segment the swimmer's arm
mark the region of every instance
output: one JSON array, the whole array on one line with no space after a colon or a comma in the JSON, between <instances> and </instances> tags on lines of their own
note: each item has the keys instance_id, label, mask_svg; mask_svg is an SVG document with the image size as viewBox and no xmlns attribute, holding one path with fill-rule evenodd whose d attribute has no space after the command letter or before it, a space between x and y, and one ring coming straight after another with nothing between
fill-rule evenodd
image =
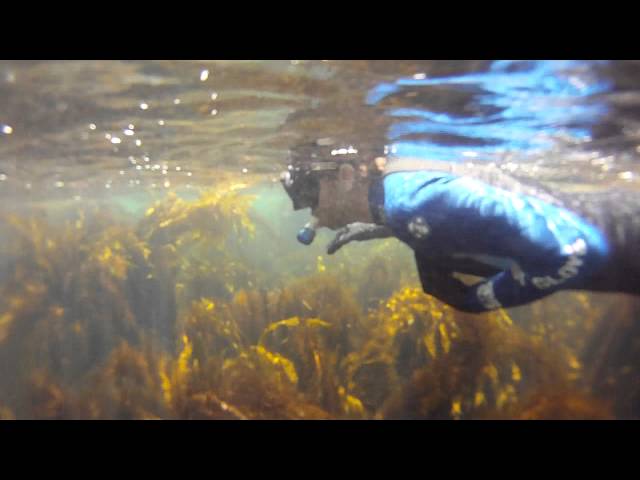
<instances>
[{"instance_id":1,"label":"swimmer's arm","mask_svg":"<svg viewBox=\"0 0 640 480\"><path fill-rule=\"evenodd\" d=\"M424 292L437 298L443 302L456 308L462 310L471 289L472 288L453 276L454 272L445 266L432 263L434 259L425 258L416 251L416 263L419 276Z\"/></svg>"},{"instance_id":2,"label":"swimmer's arm","mask_svg":"<svg viewBox=\"0 0 640 480\"><path fill-rule=\"evenodd\" d=\"M557 259L550 263L543 266L532 266L527 272L520 270L505 270L475 284L468 286L452 276L451 272L441 270L425 268L419 269L425 292L435 296L461 311L477 313L502 308L508 308L527 304L542 298L561 289L571 288L581 282L581 259L576 256L568 256Z\"/></svg>"},{"instance_id":3,"label":"swimmer's arm","mask_svg":"<svg viewBox=\"0 0 640 480\"><path fill-rule=\"evenodd\" d=\"M371 223L356 222L348 225L338 230L334 239L329 244L327 248L327 253L330 255L334 253L343 246L352 241L363 241L367 240L392 237L394 234L388 227Z\"/></svg>"},{"instance_id":4,"label":"swimmer's arm","mask_svg":"<svg viewBox=\"0 0 640 480\"><path fill-rule=\"evenodd\" d=\"M508 308L527 304L544 297L558 290L558 285L547 288L539 288L531 283L531 276L515 278L512 271L507 270L499 273L470 287L469 291L458 307L461 310L471 312L480 312L489 311L500 308Z\"/></svg>"},{"instance_id":5,"label":"swimmer's arm","mask_svg":"<svg viewBox=\"0 0 640 480\"><path fill-rule=\"evenodd\" d=\"M503 271L489 278L472 285L468 285L455 277L453 272L443 267L428 266L417 262L420 279L425 293L432 295L440 300L457 309L465 312L478 313L493 310L499 308L506 308L526 304L543 297L558 289L557 288L541 289L521 286L520 279L515 279L511 271Z\"/></svg>"}]
</instances>

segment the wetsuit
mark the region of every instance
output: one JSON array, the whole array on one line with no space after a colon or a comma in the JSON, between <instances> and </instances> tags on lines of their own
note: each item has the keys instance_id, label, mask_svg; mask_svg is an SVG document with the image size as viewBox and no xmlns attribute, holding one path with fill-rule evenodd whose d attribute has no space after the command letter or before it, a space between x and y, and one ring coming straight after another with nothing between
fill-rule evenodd
<instances>
[{"instance_id":1,"label":"wetsuit","mask_svg":"<svg viewBox=\"0 0 640 480\"><path fill-rule=\"evenodd\" d=\"M622 192L598 194L552 195L542 189L529 186L495 170L481 177L465 171L464 167L433 169L404 168L396 163L382 178L372 183L369 196L371 211L376 223L388 227L394 235L414 250L418 270L424 291L463 311L477 312L525 304L562 289L580 289L623 292L640 294L640 260L635 248L640 244L640 198ZM469 286L454 276L455 272L486 277L478 283Z\"/></svg>"}]
</instances>

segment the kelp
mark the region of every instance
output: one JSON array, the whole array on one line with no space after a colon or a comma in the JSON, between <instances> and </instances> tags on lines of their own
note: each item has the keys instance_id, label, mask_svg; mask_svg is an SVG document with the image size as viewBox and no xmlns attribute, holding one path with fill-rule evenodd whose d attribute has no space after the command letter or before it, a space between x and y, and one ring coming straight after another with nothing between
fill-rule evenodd
<instances>
[{"instance_id":1,"label":"kelp","mask_svg":"<svg viewBox=\"0 0 640 480\"><path fill-rule=\"evenodd\" d=\"M107 419L111 418L126 419L159 419L167 416L167 410L163 401L161 379L158 369L158 356L148 343L137 349L123 341L113 350L103 365L91 372L85 383L80 400L80 411L89 418L96 419Z\"/></svg>"},{"instance_id":2,"label":"kelp","mask_svg":"<svg viewBox=\"0 0 640 480\"><path fill-rule=\"evenodd\" d=\"M152 252L157 252L154 258L155 272L150 273L151 278L157 278L173 288L168 293L179 306L186 306L203 296L231 297L236 289L250 285L252 274L239 258L241 254L243 241L253 236L255 228L247 213L254 197L240 194L242 184L218 185L220 186L202 193L198 200L188 201L173 194L149 207L136 229L137 236L148 245Z\"/></svg>"},{"instance_id":3,"label":"kelp","mask_svg":"<svg viewBox=\"0 0 640 480\"><path fill-rule=\"evenodd\" d=\"M299 290L295 288L263 294L255 291L240 291L231 302L218 302L205 298L193 303L183 322L185 334L180 362L174 364L164 376L168 392L178 389L181 393L179 411L184 412L184 404L201 404L206 399L209 404L218 405L218 401L248 397L247 390L236 390L235 384L240 385L238 375L271 375L270 382L247 380L246 389L252 389L253 395L270 397L276 391L278 395L269 408L273 412L269 418L277 418L277 411L289 418L327 417L329 412L335 416L357 417L362 411L357 400L348 395L337 379L338 355L335 346L340 329L330 323L310 316L309 309L311 305L298 304L302 300L296 294ZM245 418L266 418L253 406L236 409ZM318 288L326 290L336 286L335 279L316 284ZM279 313L296 311L302 315L279 320ZM292 397L302 404L301 411L289 406ZM314 401L317 406L310 410L304 399ZM264 373L277 368L281 371L278 375ZM225 381L232 373L236 381L230 383ZM222 413L219 407L214 407L213 412ZM176 399L176 395L170 394L167 398ZM269 390L269 394L262 392L262 388ZM230 415L228 408L223 415Z\"/></svg>"},{"instance_id":4,"label":"kelp","mask_svg":"<svg viewBox=\"0 0 640 480\"><path fill-rule=\"evenodd\" d=\"M173 196L158 206L159 211L178 218L157 217L154 228L147 218L135 226L118 221L111 215L97 209L81 208L72 217L48 218L44 213L28 217L6 216L0 220L9 240L4 248L12 262L0 286L0 297L4 300L0 306L0 396L13 396L12 402L18 405L26 405L26 386L31 371L43 370L58 382L74 383L107 357L121 340L139 347L142 333L168 348L173 348L177 337L176 324L178 315L177 278L182 265L178 245L191 243L180 236L171 242L152 241L157 232L175 225L178 232L189 228L189 219L211 214L218 223L218 237L229 234L223 228L248 228L247 223L235 222L235 217L241 214L245 205L228 201L220 190L214 195L204 194L199 201L186 207Z\"/></svg>"},{"instance_id":5,"label":"kelp","mask_svg":"<svg viewBox=\"0 0 640 480\"><path fill-rule=\"evenodd\" d=\"M575 366L568 358L573 358L548 349L539 341L520 330L504 310L500 310L479 316L461 313L414 288L406 288L393 295L384 307L370 318L375 333L361 351L352 353L348 361L349 388L359 397L370 411L383 418L471 418L486 408L502 409L518 401L519 396L533 385L555 387L571 380L570 374Z\"/></svg>"},{"instance_id":6,"label":"kelp","mask_svg":"<svg viewBox=\"0 0 640 480\"><path fill-rule=\"evenodd\" d=\"M6 407L2 406L0 406L0 420L15 420L15 416L12 411L12 410Z\"/></svg>"},{"instance_id":7,"label":"kelp","mask_svg":"<svg viewBox=\"0 0 640 480\"><path fill-rule=\"evenodd\" d=\"M335 257L314 256L304 276L254 268L245 250L268 248L251 242L256 230L249 213L252 197L243 194L243 185L227 183L189 201L172 194L150 206L138 222L122 220L108 212L83 206L74 216L55 219L44 215L0 218L6 237L0 290L0 419L23 418L64 419L279 419L375 418L442 419L513 418L521 419L638 417L637 357L640 334L634 309L629 302L623 316L582 294L563 294L527 308L474 315L459 312L420 291L411 257L391 241L373 242L367 255L361 246L339 252ZM301 258L299 250L281 258L282 263Z\"/></svg>"},{"instance_id":8,"label":"kelp","mask_svg":"<svg viewBox=\"0 0 640 480\"><path fill-rule=\"evenodd\" d=\"M394 291L401 287L401 279L393 273L399 268L388 258L375 256L367 265L362 274L362 278L367 278L367 282L361 283L357 293L358 299L361 305L367 309L376 309L380 303L384 301L393 294Z\"/></svg>"},{"instance_id":9,"label":"kelp","mask_svg":"<svg viewBox=\"0 0 640 480\"><path fill-rule=\"evenodd\" d=\"M183 339L183 349L175 360L161 363L162 386L164 400L171 410L172 418L203 419L276 419L280 418L303 419L329 418L328 414L312 403L307 401L297 390L298 377L294 366L290 360L261 346L251 346L237 355L223 360L217 356L212 356L203 363L193 356L193 347L189 338L185 335Z\"/></svg>"},{"instance_id":10,"label":"kelp","mask_svg":"<svg viewBox=\"0 0 640 480\"><path fill-rule=\"evenodd\" d=\"M328 414L312 403L307 401L297 390L297 374L291 361L280 355L269 351L262 346L252 347L237 358L225 361L222 371L222 384L221 388L225 399L236 406L250 418L257 419L275 419L279 418L296 419L318 419L329 418Z\"/></svg>"},{"instance_id":11,"label":"kelp","mask_svg":"<svg viewBox=\"0 0 640 480\"><path fill-rule=\"evenodd\" d=\"M259 344L291 360L298 377L298 390L304 393L307 398L313 399L316 403L336 417L359 418L364 412L360 401L347 393L342 383L339 367L340 352L336 351L334 342L336 327L329 323L318 318L301 318L297 316L273 323L266 328L261 336Z\"/></svg>"},{"instance_id":12,"label":"kelp","mask_svg":"<svg viewBox=\"0 0 640 480\"><path fill-rule=\"evenodd\" d=\"M317 274L312 276L294 281L280 293L277 308L277 317L283 319L297 316L303 318L317 318L329 323L333 326L331 342L337 355L342 357L352 350L362 337L361 310L354 298L354 293L349 287L340 282L336 276L329 274Z\"/></svg>"},{"instance_id":13,"label":"kelp","mask_svg":"<svg viewBox=\"0 0 640 480\"><path fill-rule=\"evenodd\" d=\"M551 391L547 389L532 394L510 409L504 412L494 412L487 414L487 418L496 418L524 420L609 420L615 418L610 403L578 390L569 390Z\"/></svg>"},{"instance_id":14,"label":"kelp","mask_svg":"<svg viewBox=\"0 0 640 480\"><path fill-rule=\"evenodd\" d=\"M640 340L639 304L626 302L623 296L617 296L608 308L604 310L592 334L587 339L587 343L583 353L585 367L584 382L591 392L604 399L608 399L616 418L640 418Z\"/></svg>"},{"instance_id":15,"label":"kelp","mask_svg":"<svg viewBox=\"0 0 640 480\"><path fill-rule=\"evenodd\" d=\"M38 419L54 420L58 419L62 420L71 418L74 409L68 393L59 385L54 382L42 371L35 371L29 380L28 404L29 408L28 417Z\"/></svg>"},{"instance_id":16,"label":"kelp","mask_svg":"<svg viewBox=\"0 0 640 480\"><path fill-rule=\"evenodd\" d=\"M135 341L138 334L134 316L127 300L125 265L144 262L144 254L137 243L120 228L110 225L108 217L96 215L87 225L81 215L77 219L64 222L59 228L52 228L41 217L24 220L9 216L7 222L15 235L14 246L18 252L11 274L0 287L0 297L6 300L0 313L2 328L0 351L1 374L0 391L23 399L25 385L31 372L44 369L58 376L61 381L73 382L109 353L118 337Z\"/></svg>"},{"instance_id":17,"label":"kelp","mask_svg":"<svg viewBox=\"0 0 640 480\"><path fill-rule=\"evenodd\" d=\"M232 185L227 187L221 186L204 192L197 200L188 201L178 197L175 193L171 193L164 199L157 202L146 211L145 217L138 227L139 237L153 245L162 244L174 244L180 246L187 244L189 248L193 248L200 243L222 246L226 238L230 234L241 235L244 230L253 233L254 227L247 214L247 210L253 198L249 196L239 194L237 186Z\"/></svg>"}]
</instances>

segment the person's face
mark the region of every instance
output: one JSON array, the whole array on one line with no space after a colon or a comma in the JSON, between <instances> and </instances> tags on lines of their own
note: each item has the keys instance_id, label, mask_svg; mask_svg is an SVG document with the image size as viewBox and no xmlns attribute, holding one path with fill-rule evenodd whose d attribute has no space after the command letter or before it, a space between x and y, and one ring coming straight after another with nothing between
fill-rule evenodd
<instances>
[{"instance_id":1,"label":"person's face","mask_svg":"<svg viewBox=\"0 0 640 480\"><path fill-rule=\"evenodd\" d=\"M318 221L317 226L329 228L335 230L353 222L372 222L368 201L368 193L369 181L366 171L357 171L350 165L342 165L335 177L325 178L320 179L320 189L317 207L312 212Z\"/></svg>"}]
</instances>

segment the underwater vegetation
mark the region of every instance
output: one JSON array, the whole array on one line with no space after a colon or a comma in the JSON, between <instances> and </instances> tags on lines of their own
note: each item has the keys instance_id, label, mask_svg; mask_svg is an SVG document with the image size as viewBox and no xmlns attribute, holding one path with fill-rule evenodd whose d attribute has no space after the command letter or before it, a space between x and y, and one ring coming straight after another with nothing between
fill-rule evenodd
<instances>
[{"instance_id":1,"label":"underwater vegetation","mask_svg":"<svg viewBox=\"0 0 640 480\"><path fill-rule=\"evenodd\" d=\"M269 247L253 244L258 223L249 214L252 198L235 184L221 184L190 201L171 194L151 205L137 222L126 222L113 213L87 206L60 220L35 211L29 216L2 216L0 225L6 237L0 281L0 419L504 419L638 418L640 414L639 356L640 342L637 306L622 298L622 313L583 294L566 294L559 301L534 304L531 308L474 315L461 313L423 293L406 259L396 256L397 246L388 242L373 243L367 256L346 252L330 260L318 256L313 273L301 276L255 267L244 251Z\"/></svg>"}]
</instances>

